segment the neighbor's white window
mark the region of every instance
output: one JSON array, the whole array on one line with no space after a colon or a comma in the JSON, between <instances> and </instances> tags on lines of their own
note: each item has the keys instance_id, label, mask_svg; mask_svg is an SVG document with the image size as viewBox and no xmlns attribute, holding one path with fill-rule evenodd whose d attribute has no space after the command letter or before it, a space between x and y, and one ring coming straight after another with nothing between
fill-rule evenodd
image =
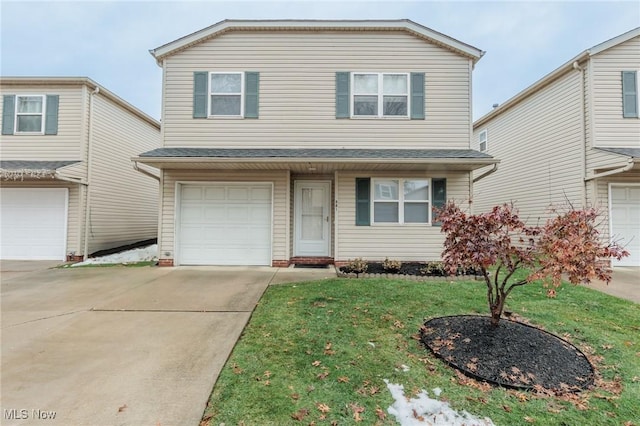
<instances>
[{"instance_id":1,"label":"neighbor's white window","mask_svg":"<svg viewBox=\"0 0 640 426\"><path fill-rule=\"evenodd\" d=\"M44 129L44 111L45 105L44 101L45 97L42 95L18 95L16 98L16 121L15 125L16 133L43 133Z\"/></svg>"},{"instance_id":2,"label":"neighbor's white window","mask_svg":"<svg viewBox=\"0 0 640 426\"><path fill-rule=\"evenodd\" d=\"M232 116L241 117L242 113L244 79L244 75L240 72L228 73L222 73L212 72L210 75L210 116Z\"/></svg>"},{"instance_id":3,"label":"neighbor's white window","mask_svg":"<svg viewBox=\"0 0 640 426\"><path fill-rule=\"evenodd\" d=\"M431 222L430 197L430 179L373 179L373 223L420 223L425 224Z\"/></svg>"},{"instance_id":4,"label":"neighbor's white window","mask_svg":"<svg viewBox=\"0 0 640 426\"><path fill-rule=\"evenodd\" d=\"M368 117L408 117L409 105L409 74L405 73L352 73L353 101L353 116Z\"/></svg>"},{"instance_id":5,"label":"neighbor's white window","mask_svg":"<svg viewBox=\"0 0 640 426\"><path fill-rule=\"evenodd\" d=\"M479 149L482 153L483 152L487 151L488 147L488 145L487 130L485 129L479 133Z\"/></svg>"}]
</instances>

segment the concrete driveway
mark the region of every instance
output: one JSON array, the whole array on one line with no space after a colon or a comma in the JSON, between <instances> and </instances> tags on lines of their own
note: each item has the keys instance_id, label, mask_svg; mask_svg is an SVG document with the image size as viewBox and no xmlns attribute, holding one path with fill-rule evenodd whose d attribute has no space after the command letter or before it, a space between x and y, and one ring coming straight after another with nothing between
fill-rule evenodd
<instances>
[{"instance_id":1,"label":"concrete driveway","mask_svg":"<svg viewBox=\"0 0 640 426\"><path fill-rule=\"evenodd\" d=\"M640 267L616 267L613 269L612 280L608 285L606 283L599 281L591 282L590 287L608 294L635 302L640 304Z\"/></svg>"},{"instance_id":2,"label":"concrete driveway","mask_svg":"<svg viewBox=\"0 0 640 426\"><path fill-rule=\"evenodd\" d=\"M224 268L220 267L140 268L111 267L107 268L47 269L42 265L27 270L2 272L1 295L2 321L1 409L3 425L51 424L70 425L197 425L218 375L262 294L270 283L298 281L334 275L329 271L282 270L275 268Z\"/></svg>"}]
</instances>

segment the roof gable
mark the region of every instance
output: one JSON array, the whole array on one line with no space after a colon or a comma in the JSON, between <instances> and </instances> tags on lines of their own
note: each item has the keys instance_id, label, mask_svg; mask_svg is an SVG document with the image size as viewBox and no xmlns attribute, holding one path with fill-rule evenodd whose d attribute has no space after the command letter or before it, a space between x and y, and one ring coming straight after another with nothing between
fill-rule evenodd
<instances>
[{"instance_id":1,"label":"roof gable","mask_svg":"<svg viewBox=\"0 0 640 426\"><path fill-rule=\"evenodd\" d=\"M330 31L405 31L413 35L473 60L474 64L483 56L484 52L479 49L416 23L407 19L400 20L225 20L149 51L159 64L163 59L192 46L221 35L230 31Z\"/></svg>"},{"instance_id":2,"label":"roof gable","mask_svg":"<svg viewBox=\"0 0 640 426\"><path fill-rule=\"evenodd\" d=\"M580 64L588 61L591 57L611 48L617 46L634 38L640 36L640 26L625 33L585 50L559 67L506 101L474 122L473 125L474 129L484 125L490 120L506 111L540 90L567 73L577 67L579 68Z\"/></svg>"}]
</instances>

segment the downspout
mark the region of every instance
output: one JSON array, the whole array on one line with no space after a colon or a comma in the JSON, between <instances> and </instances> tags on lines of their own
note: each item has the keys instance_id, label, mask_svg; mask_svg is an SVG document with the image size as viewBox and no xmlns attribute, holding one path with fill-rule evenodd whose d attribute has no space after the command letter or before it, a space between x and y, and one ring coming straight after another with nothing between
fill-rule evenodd
<instances>
[{"instance_id":1,"label":"downspout","mask_svg":"<svg viewBox=\"0 0 640 426\"><path fill-rule=\"evenodd\" d=\"M487 171L473 179L473 181L471 182L475 183L484 178L494 173L498 170L498 163L495 163L492 169Z\"/></svg>"},{"instance_id":2,"label":"downspout","mask_svg":"<svg viewBox=\"0 0 640 426\"><path fill-rule=\"evenodd\" d=\"M629 158L627 165L614 169L604 172L595 174L591 177L585 178L585 182L615 174L623 173L631 170L635 166L635 162L633 158Z\"/></svg>"},{"instance_id":3,"label":"downspout","mask_svg":"<svg viewBox=\"0 0 640 426\"><path fill-rule=\"evenodd\" d=\"M585 113L586 115L585 104L586 100L585 95L585 90L584 86L585 82L584 73L584 68L579 65L578 61L573 61L573 68L580 72L580 92L581 96L580 103L580 121L582 132L581 149L582 161L583 163L581 169L582 186L581 190L582 194L582 205L585 209L587 205L587 185L586 172L587 168L586 129L586 124Z\"/></svg>"},{"instance_id":4,"label":"downspout","mask_svg":"<svg viewBox=\"0 0 640 426\"><path fill-rule=\"evenodd\" d=\"M90 99L88 125L87 158L87 183L85 195L84 245L83 252L83 261L88 260L88 252L90 213L90 190L91 186L89 184L91 178L91 174L93 137L93 117L92 117L94 110L94 98L99 92L99 87L97 86L90 95Z\"/></svg>"},{"instance_id":5,"label":"downspout","mask_svg":"<svg viewBox=\"0 0 640 426\"><path fill-rule=\"evenodd\" d=\"M160 177L146 170L139 168L138 163L138 162L134 160L133 163L133 169L137 171L158 181L159 182L161 181Z\"/></svg>"}]
</instances>

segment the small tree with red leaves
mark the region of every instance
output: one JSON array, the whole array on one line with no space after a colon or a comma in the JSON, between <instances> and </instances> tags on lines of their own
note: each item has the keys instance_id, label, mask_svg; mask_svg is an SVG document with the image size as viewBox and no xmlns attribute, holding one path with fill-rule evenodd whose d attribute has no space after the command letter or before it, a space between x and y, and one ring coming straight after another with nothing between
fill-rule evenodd
<instances>
[{"instance_id":1,"label":"small tree with red leaves","mask_svg":"<svg viewBox=\"0 0 640 426\"><path fill-rule=\"evenodd\" d=\"M487 286L487 296L492 325L497 325L503 313L506 299L514 288L525 285L535 280L541 279L554 288L559 287L564 273L572 284L587 283L596 278L609 283L611 279L611 269L602 261L611 258L619 259L630 254L615 244L604 245L600 239L596 226L597 211L592 208L581 210L570 210L551 219L543 226L528 226L519 218L517 209L508 204L494 207L490 212L476 215L467 215L454 202L449 202L439 211L438 220L442 223L441 232L446 233L443 255L445 265L452 274L460 267L475 269L481 273ZM515 273L522 268L530 271L526 278L514 278Z\"/></svg>"}]
</instances>

